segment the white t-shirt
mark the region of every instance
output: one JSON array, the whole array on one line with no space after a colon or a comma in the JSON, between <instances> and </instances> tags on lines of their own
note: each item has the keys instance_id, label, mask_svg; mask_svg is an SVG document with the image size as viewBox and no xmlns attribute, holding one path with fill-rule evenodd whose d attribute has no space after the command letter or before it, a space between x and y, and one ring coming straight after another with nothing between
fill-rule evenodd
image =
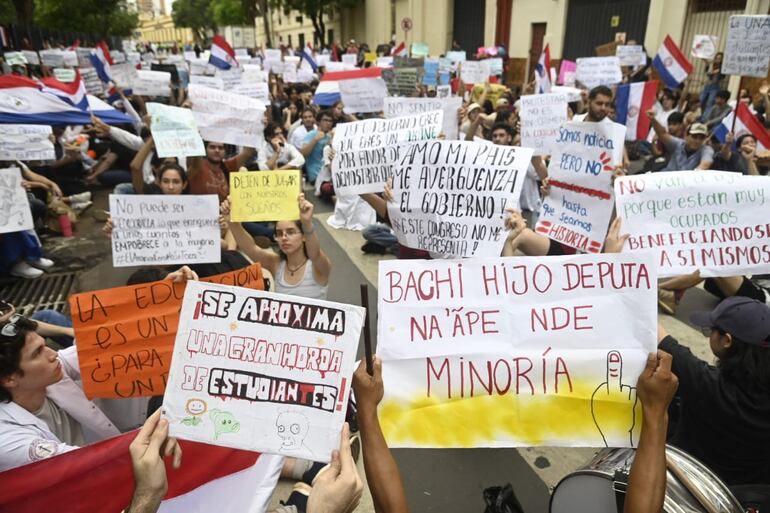
<instances>
[{"instance_id":1,"label":"white t-shirt","mask_svg":"<svg viewBox=\"0 0 770 513\"><path fill-rule=\"evenodd\" d=\"M46 398L41 408L33 414L44 421L53 434L55 434L60 441L71 446L81 447L85 445L85 441L81 425L53 401Z\"/></svg>"}]
</instances>

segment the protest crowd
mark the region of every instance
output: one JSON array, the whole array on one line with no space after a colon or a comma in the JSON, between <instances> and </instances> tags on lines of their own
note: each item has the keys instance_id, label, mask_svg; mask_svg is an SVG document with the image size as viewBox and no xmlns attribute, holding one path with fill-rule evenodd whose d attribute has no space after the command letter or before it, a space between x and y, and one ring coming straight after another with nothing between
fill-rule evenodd
<instances>
[{"instance_id":1,"label":"protest crowd","mask_svg":"<svg viewBox=\"0 0 770 513\"><path fill-rule=\"evenodd\" d=\"M726 82L740 67L727 51L707 59L687 57L669 37L654 56L630 40L611 57L587 57L552 70L547 46L524 86L504 85L503 48L437 49L399 43L235 49L219 34L203 48L128 43L116 50L104 42L6 46L0 61L0 273L31 287L56 265L41 239L84 235L80 220L92 215L111 246L113 267L137 267L124 287L74 293L67 314L47 309L20 316L17 305L0 299L0 511L46 511L54 497L61 511L229 511L222 502L234 501L237 511L266 511L279 478L296 482L276 512L353 512L367 485L376 512L409 512L400 470L388 447L600 446L596 468L611 460L625 464L622 487L609 476L606 490L624 490L614 512L662 512L675 480L702 504L686 511L760 511L770 507L770 223L764 203L770 200L770 83L731 95ZM341 230L360 236L360 254L380 260L377 306L337 304L329 284L347 273L318 232ZM696 287L714 296L715 308L692 313L689 321L706 335L715 363L699 358L658 323L657 316L673 316ZM485 492L488 512L524 510L509 489ZM572 510L567 485L553 490L551 511L597 511L592 502ZM708 81L700 91L687 88L693 65L706 68ZM456 435L425 428L428 423L466 425ZM334 210L325 221L314 214L319 204ZM369 346L369 329L378 333L376 356ZM109 209L96 208L96 197L108 196ZM362 330L367 351L357 350Z\"/></svg>"}]
</instances>

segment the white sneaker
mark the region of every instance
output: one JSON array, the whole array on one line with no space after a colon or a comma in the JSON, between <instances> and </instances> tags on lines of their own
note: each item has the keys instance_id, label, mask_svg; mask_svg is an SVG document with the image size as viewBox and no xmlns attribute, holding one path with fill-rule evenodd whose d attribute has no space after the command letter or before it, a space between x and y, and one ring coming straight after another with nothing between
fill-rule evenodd
<instances>
[{"instance_id":1,"label":"white sneaker","mask_svg":"<svg viewBox=\"0 0 770 513\"><path fill-rule=\"evenodd\" d=\"M52 260L42 257L37 260L29 260L28 263L36 268L41 269L48 269L53 267L54 263Z\"/></svg>"},{"instance_id":2,"label":"white sneaker","mask_svg":"<svg viewBox=\"0 0 770 513\"><path fill-rule=\"evenodd\" d=\"M88 202L92 198L92 194L89 190L85 192L69 196L69 201L70 199L71 204L82 203Z\"/></svg>"},{"instance_id":3,"label":"white sneaker","mask_svg":"<svg viewBox=\"0 0 770 513\"><path fill-rule=\"evenodd\" d=\"M10 275L20 277L26 279L32 279L37 278L44 274L43 270L37 269L22 261L13 266L10 271Z\"/></svg>"},{"instance_id":4,"label":"white sneaker","mask_svg":"<svg viewBox=\"0 0 770 513\"><path fill-rule=\"evenodd\" d=\"M82 213L84 211L90 207L94 203L91 201L87 201L83 202L79 202L75 203L74 202L70 204L70 208L78 214Z\"/></svg>"}]
</instances>

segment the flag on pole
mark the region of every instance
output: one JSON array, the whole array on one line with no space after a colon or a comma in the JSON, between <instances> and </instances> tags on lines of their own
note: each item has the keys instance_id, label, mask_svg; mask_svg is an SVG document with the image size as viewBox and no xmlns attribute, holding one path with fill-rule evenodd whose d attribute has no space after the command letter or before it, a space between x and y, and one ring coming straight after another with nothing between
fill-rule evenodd
<instances>
[{"instance_id":1,"label":"flag on pole","mask_svg":"<svg viewBox=\"0 0 770 513\"><path fill-rule=\"evenodd\" d=\"M78 449L0 473L4 491L0 499L0 510L27 513L65 510L70 513L85 513L90 512L119 513L128 507L133 493L134 481L128 448L137 433L131 432ZM260 513L266 510L283 464L283 457L233 449L180 440L184 456L180 469L175 470L167 463L168 492L159 509L160 513L172 513L212 511L219 513Z\"/></svg>"},{"instance_id":2,"label":"flag on pole","mask_svg":"<svg viewBox=\"0 0 770 513\"><path fill-rule=\"evenodd\" d=\"M670 36L667 35L652 63L658 71L664 83L670 88L675 88L684 81L693 70L693 66L679 48Z\"/></svg>"},{"instance_id":3,"label":"flag on pole","mask_svg":"<svg viewBox=\"0 0 770 513\"><path fill-rule=\"evenodd\" d=\"M212 40L212 45L209 59L209 63L220 69L227 70L234 66L238 66L234 50L221 35L215 35Z\"/></svg>"},{"instance_id":4,"label":"flag on pole","mask_svg":"<svg viewBox=\"0 0 770 513\"><path fill-rule=\"evenodd\" d=\"M616 122L627 126L625 140L645 140L650 130L650 121L645 113L655 105L658 81L647 81L618 86L615 100L616 108Z\"/></svg>"},{"instance_id":5,"label":"flag on pole","mask_svg":"<svg viewBox=\"0 0 770 513\"><path fill-rule=\"evenodd\" d=\"M549 46L546 45L535 67L536 90L538 94L550 93L552 84L551 85L550 71L551 67Z\"/></svg>"},{"instance_id":6,"label":"flag on pole","mask_svg":"<svg viewBox=\"0 0 770 513\"><path fill-rule=\"evenodd\" d=\"M314 72L318 72L318 66L311 54L311 49L306 48L302 50L301 56L301 60L303 59L308 62L309 66L310 65Z\"/></svg>"},{"instance_id":7,"label":"flag on pole","mask_svg":"<svg viewBox=\"0 0 770 513\"><path fill-rule=\"evenodd\" d=\"M757 152L761 152L770 150L770 135L756 117L751 112L745 103L738 102L736 109L725 117L720 125L716 127L713 136L723 143L728 133L732 131L736 140L742 135L749 133L753 135L757 141Z\"/></svg>"},{"instance_id":8,"label":"flag on pole","mask_svg":"<svg viewBox=\"0 0 770 513\"><path fill-rule=\"evenodd\" d=\"M404 42L401 42L400 45L392 49L391 54L393 56L405 56L408 54L408 50Z\"/></svg>"},{"instance_id":9,"label":"flag on pole","mask_svg":"<svg viewBox=\"0 0 770 513\"><path fill-rule=\"evenodd\" d=\"M104 83L108 83L113 81L111 76L110 63L111 57L108 50L105 54L103 48L97 47L92 50L89 55L89 59L99 78Z\"/></svg>"}]
</instances>

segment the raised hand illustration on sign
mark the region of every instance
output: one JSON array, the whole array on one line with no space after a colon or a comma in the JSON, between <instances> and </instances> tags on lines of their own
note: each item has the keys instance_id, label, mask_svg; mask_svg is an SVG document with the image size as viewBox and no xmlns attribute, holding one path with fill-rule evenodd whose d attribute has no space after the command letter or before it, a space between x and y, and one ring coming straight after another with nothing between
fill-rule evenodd
<instances>
[{"instance_id":1,"label":"raised hand illustration on sign","mask_svg":"<svg viewBox=\"0 0 770 513\"><path fill-rule=\"evenodd\" d=\"M594 421L607 447L629 446L635 446L638 441L640 426L636 422L640 417L640 405L637 400L636 387L622 384L623 369L622 354L618 351L610 351L607 355L607 365L606 380L597 387L591 398L591 410ZM627 425L627 438L613 437L610 433L618 433L621 426L624 431Z\"/></svg>"}]
</instances>

